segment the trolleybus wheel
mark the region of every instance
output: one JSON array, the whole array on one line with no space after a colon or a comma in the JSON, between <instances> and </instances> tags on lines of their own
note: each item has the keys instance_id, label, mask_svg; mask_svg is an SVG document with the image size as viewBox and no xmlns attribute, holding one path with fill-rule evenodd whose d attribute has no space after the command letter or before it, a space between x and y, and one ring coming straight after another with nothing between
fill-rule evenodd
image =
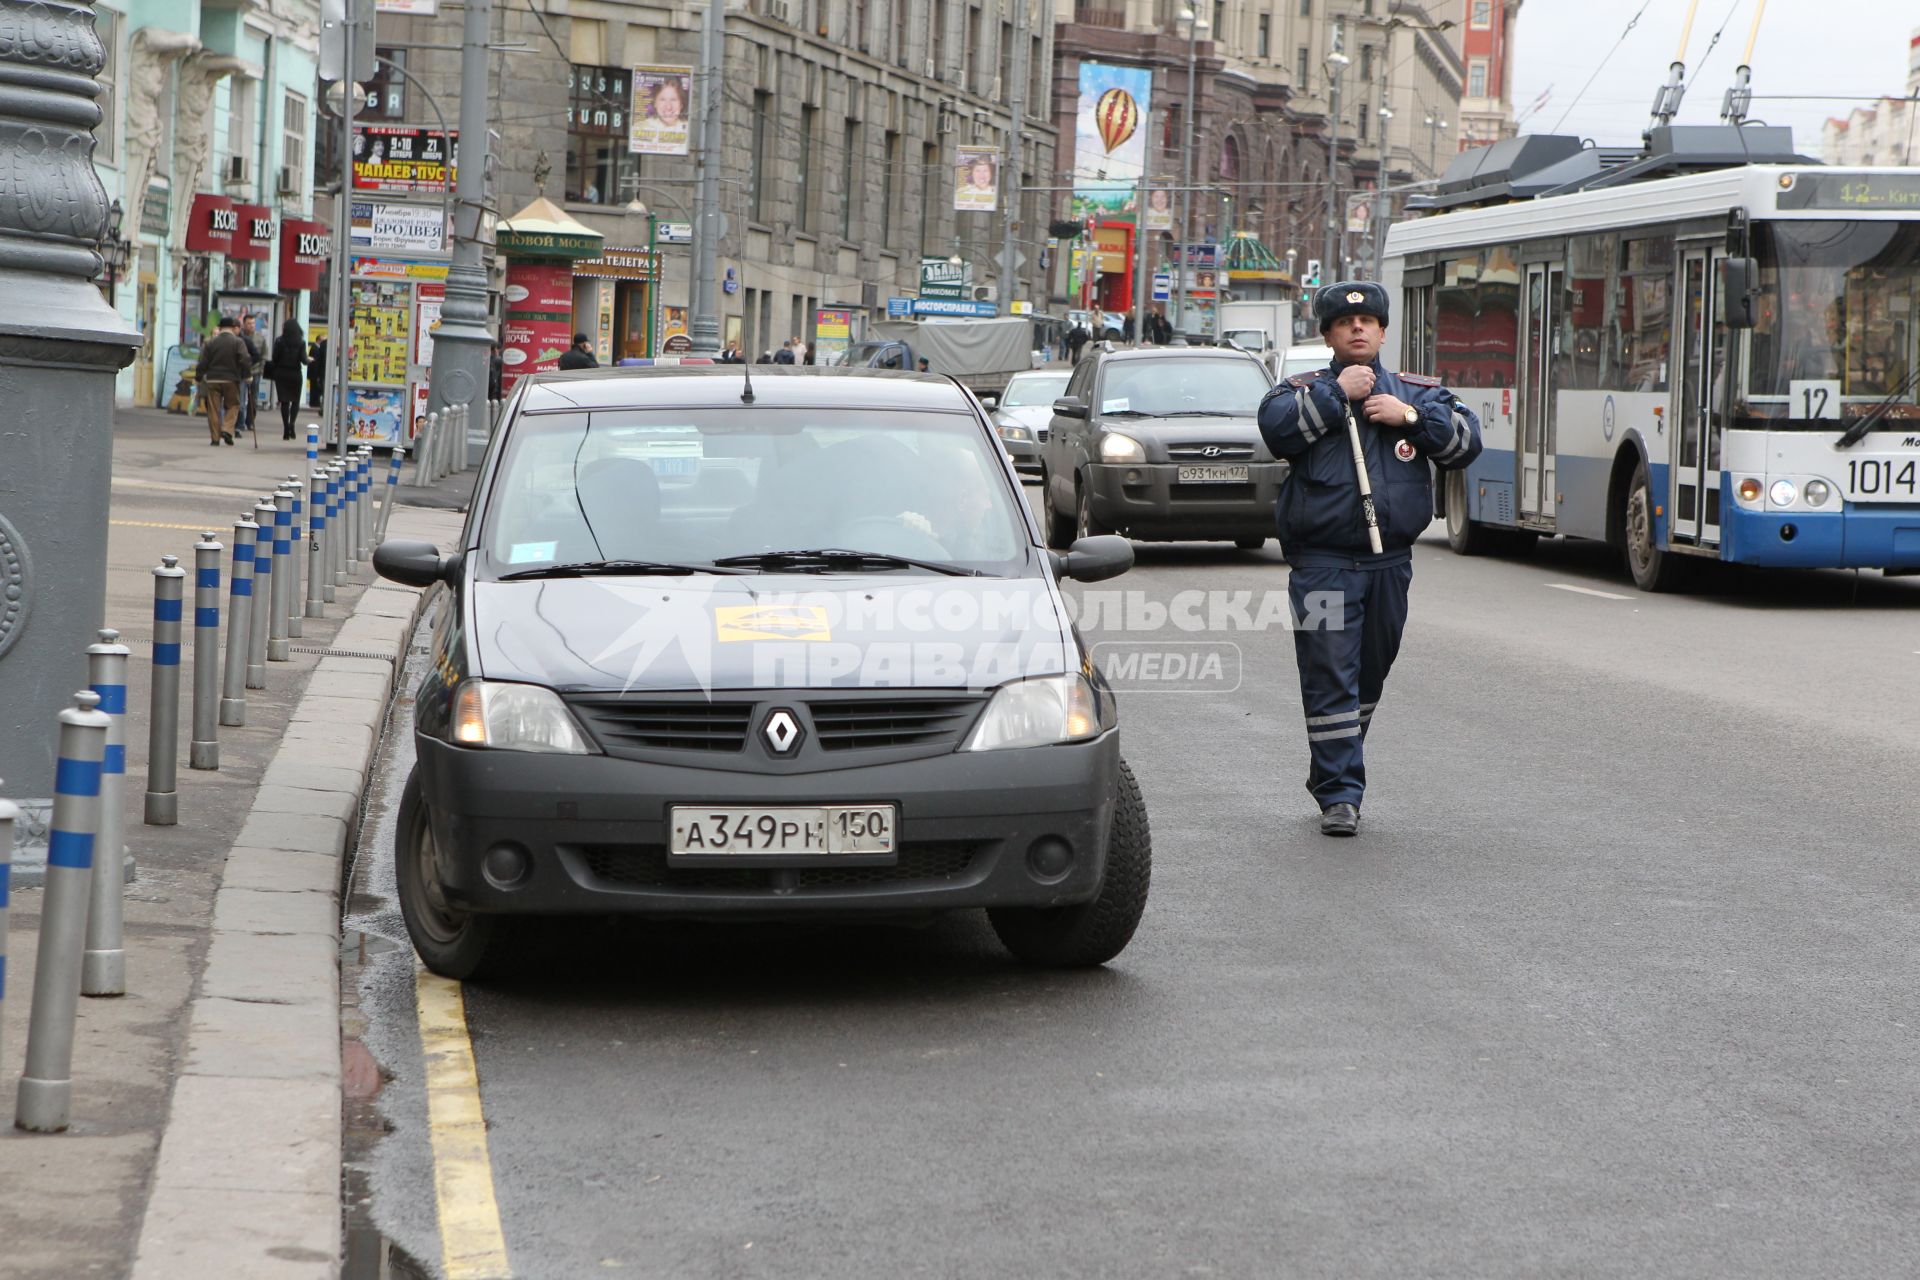
<instances>
[{"instance_id":1,"label":"trolleybus wheel","mask_svg":"<svg viewBox=\"0 0 1920 1280\"><path fill-rule=\"evenodd\" d=\"M1626 564L1636 586L1647 592L1669 591L1678 588L1685 567L1676 556L1657 547L1654 529L1654 506L1646 463L1637 464L1626 499L1624 518Z\"/></svg>"},{"instance_id":2,"label":"trolleybus wheel","mask_svg":"<svg viewBox=\"0 0 1920 1280\"><path fill-rule=\"evenodd\" d=\"M1445 517L1447 537L1450 547L1456 554L1467 556L1488 554L1496 549L1495 532L1479 522L1469 519L1466 478L1464 471L1445 472Z\"/></svg>"}]
</instances>

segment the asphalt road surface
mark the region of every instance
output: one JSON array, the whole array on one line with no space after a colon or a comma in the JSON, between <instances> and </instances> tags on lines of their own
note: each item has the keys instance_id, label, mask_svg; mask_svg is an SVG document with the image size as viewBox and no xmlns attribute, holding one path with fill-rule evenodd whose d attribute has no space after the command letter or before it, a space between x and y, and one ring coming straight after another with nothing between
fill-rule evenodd
<instances>
[{"instance_id":1,"label":"asphalt road surface","mask_svg":"<svg viewBox=\"0 0 1920 1280\"><path fill-rule=\"evenodd\" d=\"M1600 548L1545 544L1527 561L1453 558L1435 529L1417 550L1411 627L1368 745L1372 783L1358 840L1322 839L1303 785L1306 744L1286 631L1089 637L1239 646L1238 685L1122 694L1122 736L1149 805L1156 861L1152 902L1134 945L1105 970L1065 975L1018 968L974 917L923 928L747 929L578 924L542 935L523 978L465 992L505 1249L516 1276L1882 1276L1908 1272L1920 1251L1920 1147L1913 1143L1920 904L1912 870L1920 584L1841 574L1723 575L1692 597L1638 594ZM378 1100L391 1132L364 1154L373 1194L364 1216L434 1275L441 1264L409 953L402 946L355 970L374 1054L394 1077ZM1136 570L1098 590L1284 590L1285 570L1272 543L1259 555L1201 546L1141 547ZM354 928L403 939L391 900L391 814L381 800L370 817ZM382 790L395 797L409 754L401 732Z\"/></svg>"}]
</instances>

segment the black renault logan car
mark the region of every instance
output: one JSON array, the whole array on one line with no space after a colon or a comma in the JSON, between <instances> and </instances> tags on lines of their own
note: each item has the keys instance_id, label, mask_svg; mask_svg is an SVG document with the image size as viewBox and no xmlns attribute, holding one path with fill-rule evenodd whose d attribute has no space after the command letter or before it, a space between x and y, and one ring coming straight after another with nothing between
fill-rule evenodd
<instances>
[{"instance_id":1,"label":"black renault logan car","mask_svg":"<svg viewBox=\"0 0 1920 1280\"><path fill-rule=\"evenodd\" d=\"M1129 545L1108 535L1049 552L987 418L961 386L939 376L768 366L680 367L536 375L518 390L484 462L458 549L389 541L374 556L384 577L446 591L415 705L416 766L402 797L396 853L402 913L422 962L443 976L468 977L504 963L498 935L514 915L617 913L691 918L870 917L984 907L1000 939L1021 960L1062 967L1102 964L1125 948L1144 909L1150 873L1149 829L1139 790L1121 758L1114 699L1065 615L1057 578L1105 579L1131 566Z\"/></svg>"}]
</instances>

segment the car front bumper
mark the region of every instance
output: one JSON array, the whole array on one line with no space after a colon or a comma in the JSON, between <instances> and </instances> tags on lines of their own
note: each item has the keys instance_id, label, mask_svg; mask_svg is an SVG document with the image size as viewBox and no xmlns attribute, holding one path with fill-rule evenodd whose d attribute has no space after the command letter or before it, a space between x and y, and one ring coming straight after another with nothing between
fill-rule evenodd
<instances>
[{"instance_id":1,"label":"car front bumper","mask_svg":"<svg viewBox=\"0 0 1920 1280\"><path fill-rule=\"evenodd\" d=\"M1225 539L1274 536L1276 499L1288 469L1286 462L1250 462L1248 483L1179 483L1177 463L1095 464L1086 468L1091 514L1100 523L1137 540Z\"/></svg>"},{"instance_id":2,"label":"car front bumper","mask_svg":"<svg viewBox=\"0 0 1920 1280\"><path fill-rule=\"evenodd\" d=\"M990 906L1053 906L1088 901L1100 887L1120 756L1116 731L1092 742L994 752L964 753L802 774L774 775L632 761L604 756L565 756L467 749L417 735L419 785L433 824L441 883L452 903L480 912L536 914L613 913L671 917L733 917L924 912ZM890 802L897 806L897 863L886 868L833 863L826 859L774 867L668 865L668 805L781 805ZM1029 866L1029 851L1042 840L1065 840L1074 855L1063 875L1043 876ZM525 868L509 883L494 874L504 864Z\"/></svg>"}]
</instances>

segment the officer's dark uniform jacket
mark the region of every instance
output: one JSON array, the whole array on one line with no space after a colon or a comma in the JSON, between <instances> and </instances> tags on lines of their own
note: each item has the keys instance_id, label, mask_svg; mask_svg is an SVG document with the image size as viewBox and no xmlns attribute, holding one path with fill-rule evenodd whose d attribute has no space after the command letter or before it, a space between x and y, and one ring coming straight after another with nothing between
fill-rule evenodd
<instances>
[{"instance_id":1,"label":"officer's dark uniform jacket","mask_svg":"<svg viewBox=\"0 0 1920 1280\"><path fill-rule=\"evenodd\" d=\"M1429 463L1446 471L1465 467L1482 451L1477 417L1435 378L1387 371L1376 358L1370 365L1376 377L1372 394L1390 394L1419 411L1420 423L1401 430L1367 420L1360 400L1350 406L1361 434L1384 551L1374 555L1368 539L1346 420L1347 401L1336 379L1342 365L1285 379L1268 392L1259 409L1258 424L1268 449L1291 464L1277 502L1277 533L1288 563L1304 567L1372 568L1408 562L1413 541L1431 523L1433 508Z\"/></svg>"}]
</instances>

